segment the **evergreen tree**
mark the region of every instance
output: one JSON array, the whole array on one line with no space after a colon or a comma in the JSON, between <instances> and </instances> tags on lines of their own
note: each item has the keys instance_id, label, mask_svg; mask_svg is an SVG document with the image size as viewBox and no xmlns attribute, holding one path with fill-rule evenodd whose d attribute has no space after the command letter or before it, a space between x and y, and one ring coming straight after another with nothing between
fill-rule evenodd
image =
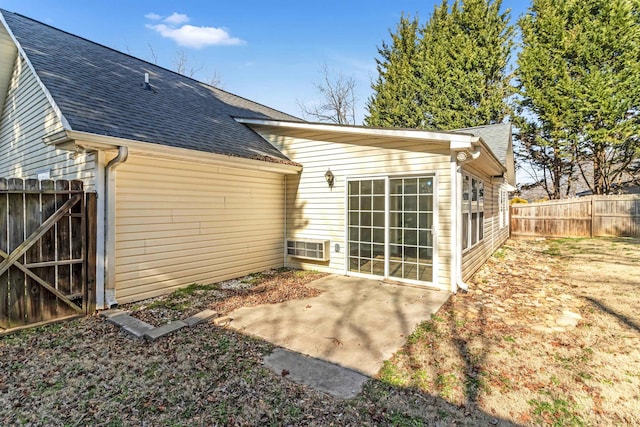
<instances>
[{"instance_id":1,"label":"evergreen tree","mask_svg":"<svg viewBox=\"0 0 640 427\"><path fill-rule=\"evenodd\" d=\"M433 15L422 30L421 45L422 106L425 113L425 127L437 129L458 128L499 123L509 115L508 98L513 92L507 68L513 43L514 28L509 24L509 13L500 13L501 1L473 0L455 0L450 10L446 0L435 8Z\"/></svg>"},{"instance_id":2,"label":"evergreen tree","mask_svg":"<svg viewBox=\"0 0 640 427\"><path fill-rule=\"evenodd\" d=\"M521 98L519 102L519 116L520 138L527 159L535 166L541 168L550 179L548 192L551 198L559 198L563 179L579 172L594 194L606 194L638 156L640 148L639 133L640 87L640 3L636 0L534 0L531 9L519 22L522 33L523 47L518 60L518 75Z\"/></svg>"},{"instance_id":3,"label":"evergreen tree","mask_svg":"<svg viewBox=\"0 0 640 427\"><path fill-rule=\"evenodd\" d=\"M446 129L482 125L500 122L509 114L507 99L512 93L507 68L512 46L513 28L509 23L509 14L500 12L501 0L455 0L450 9L447 0L443 0L441 4L436 6L430 20L420 29L416 20L401 19L397 32L393 34L391 47L385 44L378 50L383 59L378 61L379 80L373 85L374 93L368 103L369 115L365 120L368 125Z\"/></svg>"},{"instance_id":4,"label":"evergreen tree","mask_svg":"<svg viewBox=\"0 0 640 427\"><path fill-rule=\"evenodd\" d=\"M411 19L403 15L400 20L395 33L391 33L391 44L382 43L382 47L377 49L382 59L376 59L378 75L378 79L372 86L376 94L367 101L368 116L364 119L367 126L389 127L407 127L412 128L423 127L423 115L420 102L418 66L416 62L419 58L418 49L418 18Z\"/></svg>"}]
</instances>

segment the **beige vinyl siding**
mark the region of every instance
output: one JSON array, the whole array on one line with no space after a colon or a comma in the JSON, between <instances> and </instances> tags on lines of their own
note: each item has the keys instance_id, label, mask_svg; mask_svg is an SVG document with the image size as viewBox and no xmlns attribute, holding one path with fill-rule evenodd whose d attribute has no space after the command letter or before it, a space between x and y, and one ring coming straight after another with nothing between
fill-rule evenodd
<instances>
[{"instance_id":1,"label":"beige vinyl siding","mask_svg":"<svg viewBox=\"0 0 640 427\"><path fill-rule=\"evenodd\" d=\"M118 301L123 303L153 297L193 283L213 283L270 268L282 267L284 256L284 197L283 176L278 174L166 160L157 160L134 155L117 169L116 220L116 294Z\"/></svg>"},{"instance_id":2,"label":"beige vinyl siding","mask_svg":"<svg viewBox=\"0 0 640 427\"><path fill-rule=\"evenodd\" d=\"M0 120L0 177L36 178L39 171L50 171L51 179L82 179L87 189L91 191L94 187L94 154L82 154L73 160L68 151L57 150L43 143L42 137L64 129L59 119L33 73L24 60L18 56L15 62Z\"/></svg>"},{"instance_id":3,"label":"beige vinyl siding","mask_svg":"<svg viewBox=\"0 0 640 427\"><path fill-rule=\"evenodd\" d=\"M350 136L329 142L309 139L309 137L291 137L261 130L261 134L293 160L304 165L301 175L287 177L287 238L330 239L331 249L329 262L304 261L291 257L287 258L287 266L344 274L346 253L345 228L345 196L347 179L365 176L407 175L437 173L437 187L438 213L438 268L435 286L448 290L450 285L451 218L450 163L449 150L423 141L387 141L383 144L371 142L360 136ZM335 176L335 186L330 190L323 176L329 168ZM337 243L340 247L340 252L334 251Z\"/></svg>"},{"instance_id":4,"label":"beige vinyl siding","mask_svg":"<svg viewBox=\"0 0 640 427\"><path fill-rule=\"evenodd\" d=\"M470 173L482 180L484 184L484 236L483 240L471 248L463 252L462 261L462 270L463 280L468 280L506 240L509 235L509 227L507 226L500 228L499 213L499 197L501 184L492 184L490 177L481 174L476 170L468 166L465 171Z\"/></svg>"}]
</instances>

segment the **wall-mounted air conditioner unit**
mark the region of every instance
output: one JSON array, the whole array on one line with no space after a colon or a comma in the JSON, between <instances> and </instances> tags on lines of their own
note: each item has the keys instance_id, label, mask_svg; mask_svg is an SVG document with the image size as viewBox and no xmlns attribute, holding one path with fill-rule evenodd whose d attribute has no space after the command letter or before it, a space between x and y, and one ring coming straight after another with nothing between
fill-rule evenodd
<instances>
[{"instance_id":1,"label":"wall-mounted air conditioner unit","mask_svg":"<svg viewBox=\"0 0 640 427\"><path fill-rule=\"evenodd\" d=\"M287 241L287 254L292 257L320 261L328 261L330 258L330 240L302 239L293 239Z\"/></svg>"}]
</instances>

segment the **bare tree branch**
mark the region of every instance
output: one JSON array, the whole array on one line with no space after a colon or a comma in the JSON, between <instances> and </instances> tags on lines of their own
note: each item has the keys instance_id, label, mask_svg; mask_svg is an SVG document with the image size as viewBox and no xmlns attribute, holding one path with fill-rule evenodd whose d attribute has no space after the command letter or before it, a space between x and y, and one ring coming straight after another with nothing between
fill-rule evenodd
<instances>
[{"instance_id":1,"label":"bare tree branch","mask_svg":"<svg viewBox=\"0 0 640 427\"><path fill-rule=\"evenodd\" d=\"M158 60L157 55L153 47L150 43L147 43L148 48L149 50L150 58L150 62L151 62L156 65L158 64Z\"/></svg>"},{"instance_id":2,"label":"bare tree branch","mask_svg":"<svg viewBox=\"0 0 640 427\"><path fill-rule=\"evenodd\" d=\"M223 83L221 77L221 76L218 71L214 70L213 74L212 74L207 83L212 86L219 88L223 88Z\"/></svg>"},{"instance_id":3,"label":"bare tree branch","mask_svg":"<svg viewBox=\"0 0 640 427\"><path fill-rule=\"evenodd\" d=\"M189 65L189 59L186 52L184 50L180 50L176 52L176 57L174 61L174 69L177 73L193 78L196 73L202 70L203 67L201 66L196 67Z\"/></svg>"},{"instance_id":4,"label":"bare tree branch","mask_svg":"<svg viewBox=\"0 0 640 427\"><path fill-rule=\"evenodd\" d=\"M315 83L314 86L321 98L319 102L312 104L308 104L298 101L298 105L305 119L309 117L318 121L339 124L355 124L355 104L356 100L355 93L355 87L356 85L354 77L347 77L341 73L333 76L325 63L322 68L323 77L321 83Z\"/></svg>"}]
</instances>

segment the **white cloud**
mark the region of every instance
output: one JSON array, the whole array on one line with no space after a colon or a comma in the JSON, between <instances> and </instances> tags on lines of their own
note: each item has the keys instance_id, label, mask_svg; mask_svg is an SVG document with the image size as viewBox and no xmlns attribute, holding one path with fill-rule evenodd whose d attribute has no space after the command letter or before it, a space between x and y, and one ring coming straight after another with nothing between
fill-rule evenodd
<instances>
[{"instance_id":1,"label":"white cloud","mask_svg":"<svg viewBox=\"0 0 640 427\"><path fill-rule=\"evenodd\" d=\"M184 25L178 28L173 28L164 24L159 24L155 25L147 25L147 27L155 30L162 36L173 40L179 45L199 49L207 46L218 45L244 45L246 42L238 38L233 37L225 30L221 28L209 27L203 26L199 27L190 25Z\"/></svg>"},{"instance_id":2,"label":"white cloud","mask_svg":"<svg viewBox=\"0 0 640 427\"><path fill-rule=\"evenodd\" d=\"M176 12L173 13L173 14L163 20L165 22L171 25L179 25L184 24L190 21L190 18L185 14L180 14Z\"/></svg>"},{"instance_id":3,"label":"white cloud","mask_svg":"<svg viewBox=\"0 0 640 427\"><path fill-rule=\"evenodd\" d=\"M160 20L161 18L161 16L155 13L151 12L147 14L146 13L145 18L152 20Z\"/></svg>"}]
</instances>

